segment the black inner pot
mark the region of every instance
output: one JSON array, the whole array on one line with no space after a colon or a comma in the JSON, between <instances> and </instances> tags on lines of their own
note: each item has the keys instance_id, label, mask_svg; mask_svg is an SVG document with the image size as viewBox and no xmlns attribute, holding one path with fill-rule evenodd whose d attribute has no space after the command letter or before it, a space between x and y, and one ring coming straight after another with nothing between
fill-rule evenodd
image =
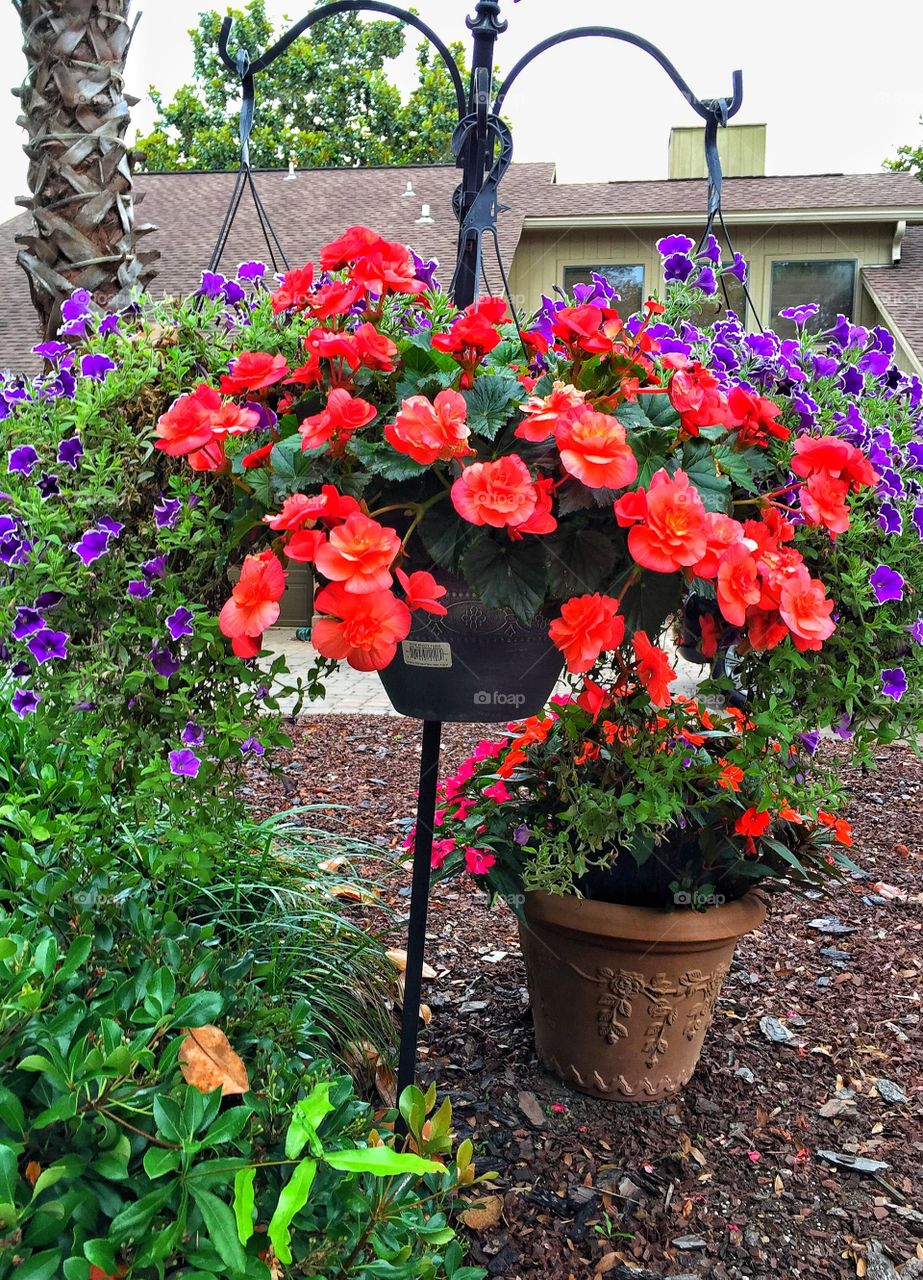
<instances>
[{"instance_id":1,"label":"black inner pot","mask_svg":"<svg viewBox=\"0 0 923 1280\"><path fill-rule=\"evenodd\" d=\"M753 884L752 880L725 866L710 868L704 867L697 833L676 828L639 864L630 850L613 846L599 855L608 865L592 867L575 882L575 888L587 899L623 905L666 908L708 907L741 898ZM708 897L696 902L696 888L710 886Z\"/></svg>"}]
</instances>

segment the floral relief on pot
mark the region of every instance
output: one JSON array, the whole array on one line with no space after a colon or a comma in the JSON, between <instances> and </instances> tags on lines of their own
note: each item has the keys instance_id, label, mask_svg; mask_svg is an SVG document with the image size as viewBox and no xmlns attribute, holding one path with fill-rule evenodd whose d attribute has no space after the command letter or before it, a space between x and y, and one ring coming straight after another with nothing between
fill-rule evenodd
<instances>
[{"instance_id":1,"label":"floral relief on pot","mask_svg":"<svg viewBox=\"0 0 923 1280\"><path fill-rule=\"evenodd\" d=\"M644 1034L645 1065L652 1069L669 1047L667 1033L681 1013L685 1015L681 1034L691 1042L709 1021L728 966L721 965L708 975L697 969L690 969L674 979L662 971L648 978L640 972L622 969L599 968L594 978L573 967L581 976L602 986L603 990L599 997L598 1032L609 1045L629 1036L627 1022L632 1016L636 1000L646 1001L648 1021Z\"/></svg>"}]
</instances>

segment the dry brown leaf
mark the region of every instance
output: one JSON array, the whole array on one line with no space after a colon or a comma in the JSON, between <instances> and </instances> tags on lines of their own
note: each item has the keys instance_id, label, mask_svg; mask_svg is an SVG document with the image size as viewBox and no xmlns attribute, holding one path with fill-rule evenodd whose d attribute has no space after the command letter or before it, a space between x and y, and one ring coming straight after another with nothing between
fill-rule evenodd
<instances>
[{"instance_id":1,"label":"dry brown leaf","mask_svg":"<svg viewBox=\"0 0 923 1280\"><path fill-rule=\"evenodd\" d=\"M394 965L398 972L402 974L406 971L407 959L407 953L405 949L393 948L386 952L387 957ZM432 979L436 977L436 971L428 964L424 962L422 970L422 977L428 979Z\"/></svg>"},{"instance_id":2,"label":"dry brown leaf","mask_svg":"<svg viewBox=\"0 0 923 1280\"><path fill-rule=\"evenodd\" d=\"M220 1086L222 1096L246 1093L250 1087L249 1078L243 1062L231 1046L224 1032L215 1026L207 1025L203 1027L189 1029L180 1046L179 1063L184 1080L203 1093L210 1093Z\"/></svg>"},{"instance_id":3,"label":"dry brown leaf","mask_svg":"<svg viewBox=\"0 0 923 1280\"><path fill-rule=\"evenodd\" d=\"M396 1106L396 1074L384 1060L379 1060L375 1068L375 1082L377 1091L385 1104L391 1107Z\"/></svg>"},{"instance_id":4,"label":"dry brown leaf","mask_svg":"<svg viewBox=\"0 0 923 1280\"><path fill-rule=\"evenodd\" d=\"M419 1014L420 1018L426 1026L429 1026L432 1020L432 1013L430 1008L426 1003L421 1003L419 1009Z\"/></svg>"},{"instance_id":5,"label":"dry brown leaf","mask_svg":"<svg viewBox=\"0 0 923 1280\"><path fill-rule=\"evenodd\" d=\"M346 860L341 854L327 859L318 863L318 869L323 872L330 873L334 873L341 869Z\"/></svg>"},{"instance_id":6,"label":"dry brown leaf","mask_svg":"<svg viewBox=\"0 0 923 1280\"><path fill-rule=\"evenodd\" d=\"M27 1163L25 1170L25 1179L34 1187L42 1171L42 1166L38 1161L32 1160Z\"/></svg>"},{"instance_id":7,"label":"dry brown leaf","mask_svg":"<svg viewBox=\"0 0 923 1280\"><path fill-rule=\"evenodd\" d=\"M338 884L328 888L327 891L330 895L343 900L364 904L374 903L378 900L377 894L370 890L349 884Z\"/></svg>"},{"instance_id":8,"label":"dry brown leaf","mask_svg":"<svg viewBox=\"0 0 923 1280\"><path fill-rule=\"evenodd\" d=\"M602 1275L613 1270L620 1260L619 1255L614 1252L610 1252L602 1256L595 1265L595 1271L596 1275Z\"/></svg>"},{"instance_id":9,"label":"dry brown leaf","mask_svg":"<svg viewBox=\"0 0 923 1280\"><path fill-rule=\"evenodd\" d=\"M481 1231L494 1227L499 1223L502 1209L502 1198L498 1195L493 1195L475 1203L459 1215L462 1222L472 1230Z\"/></svg>"},{"instance_id":10,"label":"dry brown leaf","mask_svg":"<svg viewBox=\"0 0 923 1280\"><path fill-rule=\"evenodd\" d=\"M780 1175L776 1173L774 1180L774 1191L777 1198L782 1196L784 1189L784 1184Z\"/></svg>"}]
</instances>

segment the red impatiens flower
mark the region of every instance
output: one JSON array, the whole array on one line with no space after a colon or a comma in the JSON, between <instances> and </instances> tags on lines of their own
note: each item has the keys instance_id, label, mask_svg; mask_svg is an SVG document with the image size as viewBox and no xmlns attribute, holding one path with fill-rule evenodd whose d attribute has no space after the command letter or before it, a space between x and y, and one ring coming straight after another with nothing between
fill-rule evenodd
<instances>
[{"instance_id":1,"label":"red impatiens flower","mask_svg":"<svg viewBox=\"0 0 923 1280\"><path fill-rule=\"evenodd\" d=\"M678 470L672 478L665 469L660 469L653 477L646 498L646 510L643 522L634 524L629 533L628 546L631 556L642 567L664 573L670 573L694 565L703 558L707 549L707 531L706 510L698 493L683 470ZM632 494L631 502L633 511L638 499ZM625 499L619 499L617 514L622 503Z\"/></svg>"},{"instance_id":2,"label":"red impatiens flower","mask_svg":"<svg viewBox=\"0 0 923 1280\"><path fill-rule=\"evenodd\" d=\"M514 433L517 437L533 442L542 442L549 438L562 420L568 418L584 404L587 393L559 380L554 382L552 391L544 397L532 395L522 407L522 412L526 415L524 421L517 426Z\"/></svg>"},{"instance_id":3,"label":"red impatiens flower","mask_svg":"<svg viewBox=\"0 0 923 1280\"><path fill-rule=\"evenodd\" d=\"M468 443L469 431L466 423L467 405L463 396L453 390L447 389L438 393L433 403L424 395L416 395L404 400L394 422L385 426L384 437L394 449L422 465L428 465L438 460L447 461L473 452Z\"/></svg>"},{"instance_id":4,"label":"red impatiens flower","mask_svg":"<svg viewBox=\"0 0 923 1280\"><path fill-rule=\"evenodd\" d=\"M270 549L256 556L248 556L243 563L239 581L233 588L231 597L222 608L219 615L219 627L222 633L231 638L234 651L239 657L253 657L260 651L262 633L277 621L280 611L279 601L285 589L286 578L282 565Z\"/></svg>"},{"instance_id":5,"label":"red impatiens flower","mask_svg":"<svg viewBox=\"0 0 923 1280\"><path fill-rule=\"evenodd\" d=\"M638 467L633 451L627 443L625 427L613 416L584 407L559 421L555 431L555 437L564 469L589 488L619 489L631 484L637 477Z\"/></svg>"},{"instance_id":6,"label":"red impatiens flower","mask_svg":"<svg viewBox=\"0 0 923 1280\"><path fill-rule=\"evenodd\" d=\"M317 550L314 563L323 575L335 582L342 582L347 593L358 594L387 591L392 582L390 567L400 548L400 540L396 532L360 512L354 512L340 525L331 531L328 542Z\"/></svg>"},{"instance_id":7,"label":"red impatiens flower","mask_svg":"<svg viewBox=\"0 0 923 1280\"><path fill-rule=\"evenodd\" d=\"M484 875L495 865L496 857L492 852L470 847L465 850L465 866L468 873L474 875Z\"/></svg>"},{"instance_id":8,"label":"red impatiens flower","mask_svg":"<svg viewBox=\"0 0 923 1280\"><path fill-rule=\"evenodd\" d=\"M510 454L491 461L479 462L465 468L451 488L451 498L456 510L462 518L475 525L487 525L497 528L507 527L514 528L525 523L534 511L539 498L529 470L517 454Z\"/></svg>"},{"instance_id":9,"label":"red impatiens flower","mask_svg":"<svg viewBox=\"0 0 923 1280\"><path fill-rule=\"evenodd\" d=\"M305 418L298 427L302 438L302 450L311 450L330 442L334 452L342 452L345 445L354 432L371 422L377 414L376 408L366 400L352 396L345 388L340 387L330 390L325 408L319 413Z\"/></svg>"},{"instance_id":10,"label":"red impatiens flower","mask_svg":"<svg viewBox=\"0 0 923 1280\"><path fill-rule=\"evenodd\" d=\"M669 657L664 650L652 644L644 630L635 631L631 640L635 655L638 678L644 686L653 705L659 707L668 706L672 700L669 690L669 684L676 679L676 671L670 666Z\"/></svg>"},{"instance_id":11,"label":"red impatiens flower","mask_svg":"<svg viewBox=\"0 0 923 1280\"><path fill-rule=\"evenodd\" d=\"M445 606L439 603L440 598L448 593L446 587L438 585L431 573L424 571L415 571L409 575L401 569L396 569L396 576L405 593L406 605L412 610L420 609L428 613L439 616L446 616L448 611Z\"/></svg>"},{"instance_id":12,"label":"red impatiens flower","mask_svg":"<svg viewBox=\"0 0 923 1280\"><path fill-rule=\"evenodd\" d=\"M398 643L409 634L412 616L406 605L396 599L390 591L373 591L362 595L350 594L341 583L335 583L323 589L316 597L315 608L318 613L332 615L317 619L312 630L312 643L322 656L336 660L346 660L352 668L363 671L382 670L395 658Z\"/></svg>"},{"instance_id":13,"label":"red impatiens flower","mask_svg":"<svg viewBox=\"0 0 923 1280\"><path fill-rule=\"evenodd\" d=\"M757 811L755 807L751 806L735 821L734 831L749 838L758 837L764 834L771 824L771 814L767 811Z\"/></svg>"},{"instance_id":14,"label":"red impatiens flower","mask_svg":"<svg viewBox=\"0 0 923 1280\"><path fill-rule=\"evenodd\" d=\"M613 598L596 593L572 598L562 604L560 617L551 623L548 634L556 647L564 654L568 670L572 673L586 672L593 667L602 652L616 648L624 640L625 628L624 618L618 613L619 602Z\"/></svg>"},{"instance_id":15,"label":"red impatiens flower","mask_svg":"<svg viewBox=\"0 0 923 1280\"><path fill-rule=\"evenodd\" d=\"M283 277L279 286L271 296L272 311L277 314L290 309L303 310L308 304L311 294L314 270L313 263L308 263L306 266L288 271Z\"/></svg>"},{"instance_id":16,"label":"red impatiens flower","mask_svg":"<svg viewBox=\"0 0 923 1280\"><path fill-rule=\"evenodd\" d=\"M262 389L281 381L289 372L284 355L245 351L240 353L231 363L231 372L221 377L220 392L225 395L237 395Z\"/></svg>"}]
</instances>

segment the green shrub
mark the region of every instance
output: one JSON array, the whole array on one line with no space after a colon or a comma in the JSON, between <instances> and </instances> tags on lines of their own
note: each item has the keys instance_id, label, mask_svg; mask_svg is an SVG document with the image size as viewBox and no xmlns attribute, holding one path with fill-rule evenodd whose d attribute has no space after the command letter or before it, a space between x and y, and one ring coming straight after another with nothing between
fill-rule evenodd
<instances>
[{"instance_id":1,"label":"green shrub","mask_svg":"<svg viewBox=\"0 0 923 1280\"><path fill-rule=\"evenodd\" d=\"M472 1181L470 1142L451 1159L451 1108L413 1090L402 1099L412 1138L405 1153L377 1136L370 1109L353 1096L351 1082L316 1056L318 1039L307 1002L275 999L253 977L249 955L231 965L212 928L158 923L148 912L129 910L129 927L110 940L78 935L64 948L53 931L12 915L0 920L0 1276L28 1280L172 1277L269 1277L273 1257L300 1275L472 1280L483 1273L463 1267L444 1208L455 1186ZM239 1097L203 1092L184 1080L180 1063L185 1028L218 1024L248 1071L251 1089Z\"/></svg>"}]
</instances>

